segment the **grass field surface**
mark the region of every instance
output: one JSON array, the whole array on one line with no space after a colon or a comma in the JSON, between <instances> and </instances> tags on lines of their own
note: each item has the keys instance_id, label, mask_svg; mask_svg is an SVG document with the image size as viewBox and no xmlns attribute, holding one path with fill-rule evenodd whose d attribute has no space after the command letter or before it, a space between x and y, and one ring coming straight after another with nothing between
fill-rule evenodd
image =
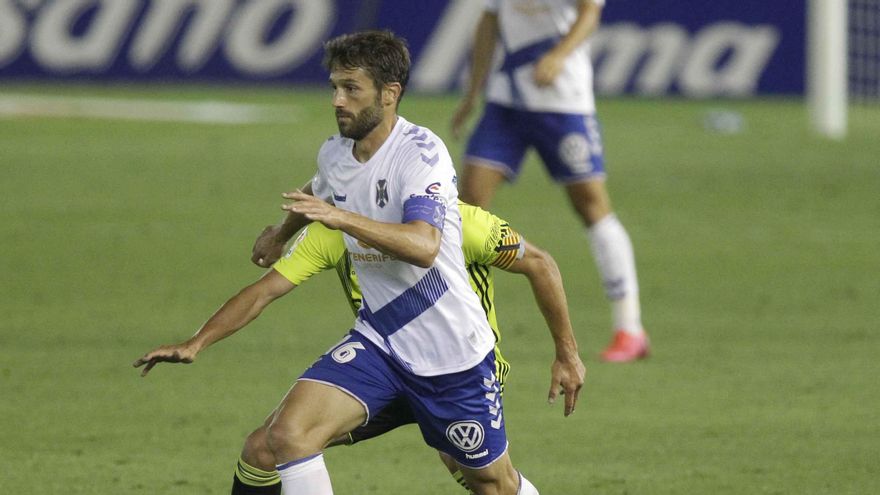
<instances>
[{"instance_id":1,"label":"grass field surface","mask_svg":"<svg viewBox=\"0 0 880 495\"><path fill-rule=\"evenodd\" d=\"M601 365L596 357L610 338L610 316L582 228L532 155L518 184L502 189L492 210L556 257L564 276L572 317L589 375L575 414L563 419L561 404L547 406L551 342L524 277L498 274L497 302L504 350L513 367L504 401L512 460L544 494L880 494L878 321L880 294L880 108L853 108L849 136L842 142L826 141L810 133L803 104L793 100L703 101L615 99L599 102L613 205L634 240L645 323L653 341L652 358L632 365ZM4 86L0 93L264 105L296 117L288 121L224 124L63 117L0 117L0 296L0 494L228 494L233 467L245 436L263 421L298 375L348 329L352 319L333 274L318 277L275 304L243 331L202 353L193 365L160 365L144 380L130 363L152 347L188 338L221 303L263 272L249 262L251 244L263 226L282 218L280 194L311 178L319 144L336 129L325 90ZM328 450L326 461L338 494L462 494L413 426L360 445ZM449 138L448 123L456 98L406 95L400 113L446 138L454 158L460 157L464 144ZM732 135L706 130L706 113L719 108L741 115L744 126Z\"/></svg>"}]
</instances>

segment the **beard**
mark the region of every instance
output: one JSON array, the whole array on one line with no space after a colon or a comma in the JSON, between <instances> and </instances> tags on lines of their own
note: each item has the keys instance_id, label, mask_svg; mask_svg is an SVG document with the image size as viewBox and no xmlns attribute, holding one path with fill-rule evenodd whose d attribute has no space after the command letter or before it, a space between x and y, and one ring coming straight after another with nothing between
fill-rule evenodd
<instances>
[{"instance_id":1,"label":"beard","mask_svg":"<svg viewBox=\"0 0 880 495\"><path fill-rule=\"evenodd\" d=\"M355 115L337 110L336 114L337 120L337 125L341 136L358 141L364 138L381 123L383 116L382 108L379 100L377 99L374 105L363 109L362 111ZM351 118L349 123L345 124L338 119L343 116Z\"/></svg>"}]
</instances>

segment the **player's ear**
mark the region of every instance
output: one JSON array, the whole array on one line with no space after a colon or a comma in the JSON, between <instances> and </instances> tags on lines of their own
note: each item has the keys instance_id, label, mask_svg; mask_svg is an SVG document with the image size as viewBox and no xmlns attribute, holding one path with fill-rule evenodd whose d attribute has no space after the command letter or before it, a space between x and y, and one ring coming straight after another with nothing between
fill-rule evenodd
<instances>
[{"instance_id":1,"label":"player's ear","mask_svg":"<svg viewBox=\"0 0 880 495\"><path fill-rule=\"evenodd\" d=\"M388 106L395 106L399 100L402 90L402 86L396 82L385 84L382 90L382 101L383 105Z\"/></svg>"}]
</instances>

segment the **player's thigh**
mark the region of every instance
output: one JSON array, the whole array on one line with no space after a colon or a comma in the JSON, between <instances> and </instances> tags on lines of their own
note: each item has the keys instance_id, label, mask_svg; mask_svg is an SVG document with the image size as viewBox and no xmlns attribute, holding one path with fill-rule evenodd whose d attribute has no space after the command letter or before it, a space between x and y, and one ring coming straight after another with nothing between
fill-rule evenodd
<instances>
[{"instance_id":1,"label":"player's thigh","mask_svg":"<svg viewBox=\"0 0 880 495\"><path fill-rule=\"evenodd\" d=\"M487 206L477 201L480 197L491 199L491 195L503 180L515 180L519 173L523 158L528 147L522 131L523 123L515 110L490 103L485 105L483 114L477 126L469 138L464 156L464 167L460 185L463 200L481 206Z\"/></svg>"},{"instance_id":2,"label":"player's thigh","mask_svg":"<svg viewBox=\"0 0 880 495\"><path fill-rule=\"evenodd\" d=\"M459 466L462 473L470 489L474 492L480 495L515 495L519 487L519 475L513 466L508 454L506 453L488 466L478 469L465 466Z\"/></svg>"},{"instance_id":3,"label":"player's thigh","mask_svg":"<svg viewBox=\"0 0 880 495\"><path fill-rule=\"evenodd\" d=\"M481 162L472 162L466 161L462 171L460 186L459 196L461 200L467 203L484 208L489 208L499 185L508 178L503 171L491 166L487 166Z\"/></svg>"},{"instance_id":4,"label":"player's thigh","mask_svg":"<svg viewBox=\"0 0 880 495\"><path fill-rule=\"evenodd\" d=\"M279 406L269 427L270 433L270 442L277 442L279 434L288 437L304 448L311 447L320 449L331 440L353 429L363 423L366 418L366 412L361 402L335 385L306 380L299 380L286 395Z\"/></svg>"},{"instance_id":5,"label":"player's thigh","mask_svg":"<svg viewBox=\"0 0 880 495\"><path fill-rule=\"evenodd\" d=\"M591 115L531 112L530 118L533 122L529 135L529 144L535 147L548 173L557 183L566 184L604 177L605 173L603 148L596 118Z\"/></svg>"},{"instance_id":6,"label":"player's thigh","mask_svg":"<svg viewBox=\"0 0 880 495\"><path fill-rule=\"evenodd\" d=\"M507 441L503 418L503 407L498 380L495 371L494 353L490 352L481 363L466 371L432 377L411 377L407 379L407 394L424 439L428 445L451 456L461 465L478 468L492 464L506 452Z\"/></svg>"}]
</instances>

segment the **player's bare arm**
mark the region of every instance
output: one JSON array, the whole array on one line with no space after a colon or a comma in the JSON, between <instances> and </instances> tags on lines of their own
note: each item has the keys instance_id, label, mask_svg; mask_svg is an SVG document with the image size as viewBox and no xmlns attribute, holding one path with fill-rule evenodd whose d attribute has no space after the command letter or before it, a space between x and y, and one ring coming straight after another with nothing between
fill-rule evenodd
<instances>
[{"instance_id":1,"label":"player's bare arm","mask_svg":"<svg viewBox=\"0 0 880 495\"><path fill-rule=\"evenodd\" d=\"M311 222L302 215L289 211L280 224L266 226L253 245L251 261L257 265L266 268L272 265L282 256L285 245L298 231ZM300 190L307 194L312 194L311 182L304 185Z\"/></svg>"},{"instance_id":2,"label":"player's bare arm","mask_svg":"<svg viewBox=\"0 0 880 495\"><path fill-rule=\"evenodd\" d=\"M136 368L144 366L141 376L146 376L153 367L160 362L179 363L192 363L201 351L214 343L235 333L254 319L273 301L294 289L295 285L274 270L270 270L256 282L246 287L230 299L213 314L191 338L181 343L161 346L147 353L132 364Z\"/></svg>"},{"instance_id":3,"label":"player's bare arm","mask_svg":"<svg viewBox=\"0 0 880 495\"><path fill-rule=\"evenodd\" d=\"M540 86L546 86L552 84L564 66L565 59L570 53L593 33L599 24L602 7L590 0L580 0L578 8L578 16L568 33L557 43L555 47L544 55L535 65L534 74L535 82Z\"/></svg>"},{"instance_id":4,"label":"player's bare arm","mask_svg":"<svg viewBox=\"0 0 880 495\"><path fill-rule=\"evenodd\" d=\"M476 30L468 84L464 95L453 115L451 123L452 134L457 139L461 137L464 126L476 103L481 93L489 74L496 41L498 33L498 25L497 14L488 11L484 11Z\"/></svg>"},{"instance_id":5,"label":"player's bare arm","mask_svg":"<svg viewBox=\"0 0 880 495\"><path fill-rule=\"evenodd\" d=\"M551 384L547 400L553 403L561 392L565 398L564 416L568 416L574 411L579 392L584 382L585 368L579 356L577 344L571 325L561 274L555 261L550 254L523 240L525 244L525 253L523 257L512 264L506 271L523 274L527 277L532 288L535 298L548 326L555 345L555 358L551 368Z\"/></svg>"},{"instance_id":6,"label":"player's bare arm","mask_svg":"<svg viewBox=\"0 0 880 495\"><path fill-rule=\"evenodd\" d=\"M282 205L283 209L301 214L310 220L320 222L329 228L342 231L384 253L411 264L425 268L430 267L439 251L442 233L436 228L422 221L414 221L402 224L379 222L357 214L340 209L315 197L298 191L283 194L284 197L294 202Z\"/></svg>"}]
</instances>

